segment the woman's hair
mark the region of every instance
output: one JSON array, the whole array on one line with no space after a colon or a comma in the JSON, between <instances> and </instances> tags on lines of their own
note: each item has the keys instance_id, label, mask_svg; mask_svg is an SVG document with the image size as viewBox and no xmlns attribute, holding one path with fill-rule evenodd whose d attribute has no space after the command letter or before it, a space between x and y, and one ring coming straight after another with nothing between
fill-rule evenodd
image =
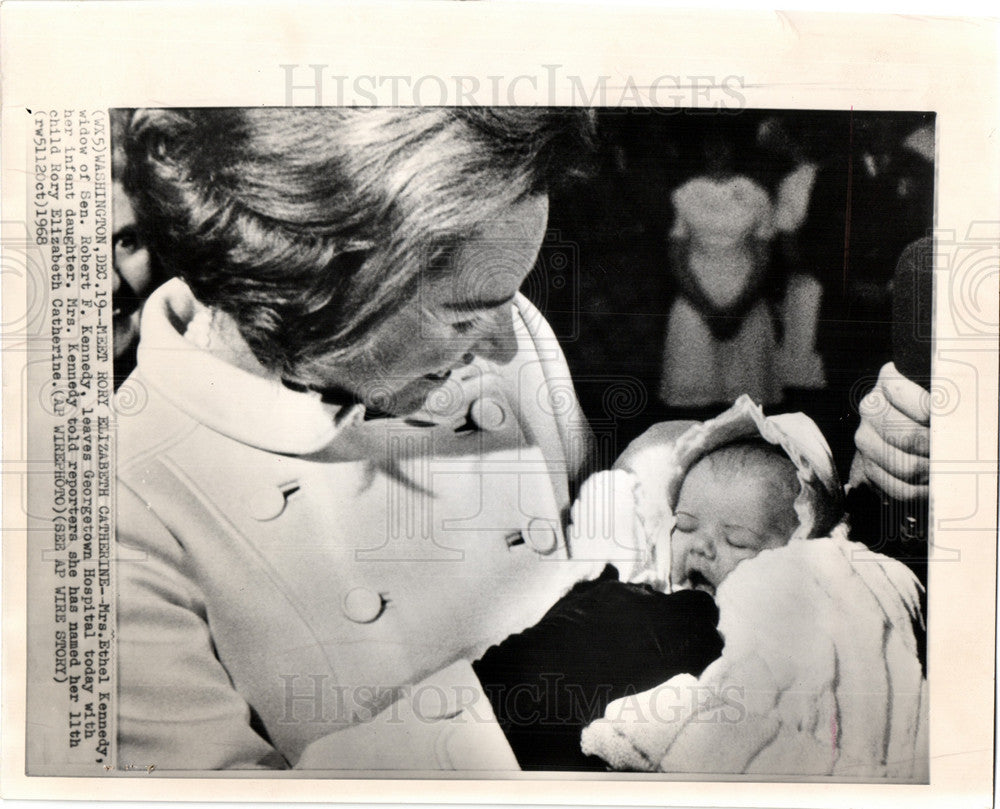
<instances>
[{"instance_id":1,"label":"woman's hair","mask_svg":"<svg viewBox=\"0 0 1000 809\"><path fill-rule=\"evenodd\" d=\"M133 110L125 108L113 108L109 112L112 146L112 173L114 181L121 181L126 166L125 143Z\"/></svg>"},{"instance_id":2,"label":"woman's hair","mask_svg":"<svg viewBox=\"0 0 1000 809\"><path fill-rule=\"evenodd\" d=\"M163 109L137 110L130 120L126 140L125 186L136 202L140 232L162 268L185 279L198 301L230 315L258 360L268 369L303 382L321 381L330 364L363 350L371 328L414 298L421 269L438 265L454 246L524 197L548 191L563 179L582 172L593 143L593 115L589 111L528 108L375 108L315 108Z\"/></svg>"}]
</instances>

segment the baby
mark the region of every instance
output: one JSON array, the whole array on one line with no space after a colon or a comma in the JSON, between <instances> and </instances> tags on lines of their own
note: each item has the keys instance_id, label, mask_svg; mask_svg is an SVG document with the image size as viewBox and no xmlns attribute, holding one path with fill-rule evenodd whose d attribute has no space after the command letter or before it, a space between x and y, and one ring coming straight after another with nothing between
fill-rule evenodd
<instances>
[{"instance_id":1,"label":"baby","mask_svg":"<svg viewBox=\"0 0 1000 809\"><path fill-rule=\"evenodd\" d=\"M768 417L745 396L727 411L706 423L656 425L627 449L613 470L587 480L574 514L581 523L614 525L615 543L645 552L629 577L669 592L700 589L715 597L724 645L721 656L699 674L681 674L646 692L616 700L582 735L582 752L601 758L614 769L681 772L835 776L923 780L927 772L926 685L916 647L914 623L921 624L917 580L904 565L848 540L842 516L842 491L827 444L815 424L801 413ZM614 519L583 519L588 513L611 509ZM584 546L598 534L577 532L575 538Z\"/></svg>"},{"instance_id":2,"label":"baby","mask_svg":"<svg viewBox=\"0 0 1000 809\"><path fill-rule=\"evenodd\" d=\"M847 540L841 488L828 446L816 425L802 413L768 417L746 396L707 422L657 424L629 446L612 469L587 479L572 510L568 544L574 557L614 562L596 579L578 583L537 624L491 648L473 666L520 765L526 769L611 769L695 773L864 776L919 780L926 771L926 688L911 622L919 615L917 581L903 565Z\"/></svg>"},{"instance_id":3,"label":"baby","mask_svg":"<svg viewBox=\"0 0 1000 809\"><path fill-rule=\"evenodd\" d=\"M827 536L843 518L843 492L828 444L813 421L799 412L769 417L746 395L719 416L706 422L668 422L656 425L627 447L611 471L598 473L585 482L571 516L570 545L575 555L608 553L609 538L618 547L611 553L626 579L648 583L667 593L681 589L700 589L714 595L725 578L741 563L765 550L786 546L791 540Z\"/></svg>"},{"instance_id":4,"label":"baby","mask_svg":"<svg viewBox=\"0 0 1000 809\"><path fill-rule=\"evenodd\" d=\"M695 462L684 478L674 511L675 523L671 540L671 581L675 587L704 590L714 596L719 585L741 561L754 557L763 550L786 545L798 526L799 519L794 507L800 488L797 468L784 451L760 437L736 440L717 449Z\"/></svg>"}]
</instances>

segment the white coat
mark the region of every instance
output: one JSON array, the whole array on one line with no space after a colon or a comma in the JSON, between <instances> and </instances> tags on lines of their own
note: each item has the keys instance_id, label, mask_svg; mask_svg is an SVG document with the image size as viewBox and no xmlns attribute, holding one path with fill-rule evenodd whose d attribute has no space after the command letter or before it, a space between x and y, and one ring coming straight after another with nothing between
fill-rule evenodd
<instances>
[{"instance_id":1,"label":"white coat","mask_svg":"<svg viewBox=\"0 0 1000 809\"><path fill-rule=\"evenodd\" d=\"M478 359L430 396L425 409L411 417L365 420L362 405L342 410L227 364L183 336L195 308L187 285L174 279L151 296L144 311L137 369L117 395L119 764L165 770L295 766L336 770L427 769L496 770L517 767L469 663L490 645L534 623L575 581L598 574L606 556L600 547L572 559L562 531L572 486L586 461L591 436L572 389L568 370L551 328L529 302L519 295L512 308L519 353L504 367Z\"/></svg>"}]
</instances>

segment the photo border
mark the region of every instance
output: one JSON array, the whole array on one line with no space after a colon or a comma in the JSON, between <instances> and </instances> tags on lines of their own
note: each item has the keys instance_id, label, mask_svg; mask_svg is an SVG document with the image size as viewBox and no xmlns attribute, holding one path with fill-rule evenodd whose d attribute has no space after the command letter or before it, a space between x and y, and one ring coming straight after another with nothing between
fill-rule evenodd
<instances>
[{"instance_id":1,"label":"photo border","mask_svg":"<svg viewBox=\"0 0 1000 809\"><path fill-rule=\"evenodd\" d=\"M530 774L511 780L320 779L286 774L220 773L211 778L129 776L64 778L24 777L24 641L25 532L19 508L30 459L17 455L25 401L17 387L23 346L4 334L3 750L3 796L161 800L167 782L173 800L277 800L398 802L662 805L665 798L688 806L765 804L773 807L923 805L978 806L993 789L995 638L986 630L996 623L997 336L982 328L996 323L996 299L964 298L971 286L955 276L980 270L961 250L991 249L997 244L1000 152L997 148L997 24L986 19L750 12L693 12L641 7L451 3L383 3L319 5L253 5L258 14L240 13L248 4L58 3L15 2L3 5L3 215L5 243L24 216L28 108L286 104L285 65L329 65L328 76L477 76L490 87L490 76L502 75L500 103L562 105L587 101L571 79L590 92L606 74L612 106L632 82L642 100L658 76L679 76L680 107L720 101L712 91L725 77L739 76L746 107L879 110L927 110L937 112L936 236L943 261L936 294L934 374L947 374L965 404L932 420L932 492L937 546L960 551L958 563L932 557L929 574L934 604L928 627L931 746L931 785L712 782L627 775L589 777ZM9 273L4 275L4 321L29 291ZM966 427L970 394L978 427L972 459ZM391 103L392 84L371 87L376 102ZM555 82L547 65L560 65Z\"/></svg>"}]
</instances>

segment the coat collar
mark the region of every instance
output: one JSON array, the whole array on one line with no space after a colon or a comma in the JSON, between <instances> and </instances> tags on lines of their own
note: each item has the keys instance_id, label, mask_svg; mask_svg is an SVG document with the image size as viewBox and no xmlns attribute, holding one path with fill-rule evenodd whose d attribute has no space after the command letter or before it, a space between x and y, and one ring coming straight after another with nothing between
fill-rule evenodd
<instances>
[{"instance_id":1,"label":"coat collar","mask_svg":"<svg viewBox=\"0 0 1000 809\"><path fill-rule=\"evenodd\" d=\"M361 404L346 408L323 403L317 393L292 391L277 378L265 378L235 367L215 356L184 336L196 312L196 302L188 286L178 277L164 284L151 295L144 306L138 352L138 366L144 379L162 396L199 423L236 440L267 451L298 455L316 452L325 447L343 430L364 420L365 407Z\"/></svg>"}]
</instances>

